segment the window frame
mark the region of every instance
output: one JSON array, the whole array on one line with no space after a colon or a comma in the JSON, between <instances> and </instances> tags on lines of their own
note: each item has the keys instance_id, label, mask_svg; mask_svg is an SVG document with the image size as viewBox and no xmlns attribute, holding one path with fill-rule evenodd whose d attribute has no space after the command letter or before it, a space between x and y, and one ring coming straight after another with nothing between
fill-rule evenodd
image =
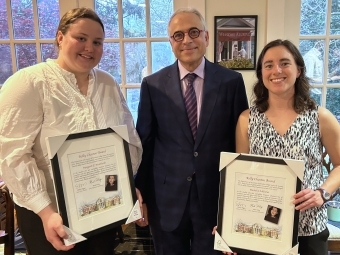
<instances>
[{"instance_id":1,"label":"window frame","mask_svg":"<svg viewBox=\"0 0 340 255\"><path fill-rule=\"evenodd\" d=\"M327 83L327 78L329 71L328 67L329 59L329 45L330 41L336 39L336 40L340 40L340 34L338 35L334 35L330 34L331 13L332 9L332 1L334 0L326 0L327 2L326 18L325 27L325 34L323 35L301 35L299 32L299 42L302 40L323 40L324 42L324 50L323 77L322 75L323 82L321 83L316 83L311 84L313 88L320 88L322 93L321 96L321 106L325 107L326 108L327 89L332 88L336 88L340 89L340 82L338 83ZM301 9L301 4L300 5L300 11ZM301 3L302 3L303 0L301 0Z\"/></svg>"}]
</instances>

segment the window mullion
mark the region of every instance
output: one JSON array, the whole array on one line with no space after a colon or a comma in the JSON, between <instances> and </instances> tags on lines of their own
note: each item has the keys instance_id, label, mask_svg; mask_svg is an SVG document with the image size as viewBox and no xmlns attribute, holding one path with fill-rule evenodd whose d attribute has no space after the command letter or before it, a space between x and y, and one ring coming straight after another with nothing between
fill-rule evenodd
<instances>
[{"instance_id":1,"label":"window mullion","mask_svg":"<svg viewBox=\"0 0 340 255\"><path fill-rule=\"evenodd\" d=\"M38 13L38 9L37 0L32 0L33 14L33 19L34 17L33 23L34 21L35 35L35 41L36 47L37 61L39 64L42 60L41 59L41 53L40 44L38 39L40 38L40 32L39 34L40 29L39 28Z\"/></svg>"},{"instance_id":2,"label":"window mullion","mask_svg":"<svg viewBox=\"0 0 340 255\"><path fill-rule=\"evenodd\" d=\"M145 0L146 8L145 6L146 16L146 40L147 38L146 44L146 48L147 56L146 54L147 60L147 74L151 74L152 72L152 58L151 53L152 55L151 46L151 26L150 7L150 0Z\"/></svg>"},{"instance_id":3,"label":"window mullion","mask_svg":"<svg viewBox=\"0 0 340 255\"><path fill-rule=\"evenodd\" d=\"M326 23L326 28L325 47L325 60L324 67L325 73L324 71L323 78L324 82L323 85L322 102L322 106L326 107L327 89L327 79L329 71L328 69L329 67L329 52L330 36L330 32L331 14L332 4L332 0L328 0L327 3Z\"/></svg>"},{"instance_id":4,"label":"window mullion","mask_svg":"<svg viewBox=\"0 0 340 255\"><path fill-rule=\"evenodd\" d=\"M122 92L125 98L126 98L127 94L126 87L126 72L125 63L126 63L125 59L124 42L123 37L124 39L123 22L123 15L122 4L122 0L117 0L118 13L118 17L119 35L120 55L121 76L122 83L121 86Z\"/></svg>"},{"instance_id":5,"label":"window mullion","mask_svg":"<svg viewBox=\"0 0 340 255\"><path fill-rule=\"evenodd\" d=\"M14 33L12 19L11 3L10 0L6 0L7 14L8 19L9 37L9 41L11 53L12 59L12 71L14 74L17 70L16 56L15 52L14 41Z\"/></svg>"}]
</instances>

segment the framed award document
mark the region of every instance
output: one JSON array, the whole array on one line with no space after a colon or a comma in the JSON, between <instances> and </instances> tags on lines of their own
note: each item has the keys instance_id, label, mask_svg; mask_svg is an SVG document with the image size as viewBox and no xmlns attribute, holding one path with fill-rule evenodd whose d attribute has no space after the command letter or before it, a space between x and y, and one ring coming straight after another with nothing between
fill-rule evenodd
<instances>
[{"instance_id":1,"label":"framed award document","mask_svg":"<svg viewBox=\"0 0 340 255\"><path fill-rule=\"evenodd\" d=\"M140 214L138 203L135 190L128 142L128 135L126 126L118 126L112 128L46 138L46 142L53 173L58 209L65 225L77 233L86 237L90 236L108 229L116 227L124 223L136 206L138 207L134 214Z\"/></svg>"},{"instance_id":2,"label":"framed award document","mask_svg":"<svg viewBox=\"0 0 340 255\"><path fill-rule=\"evenodd\" d=\"M223 251L259 255L271 254L274 255L288 254L293 255L298 253L298 233L299 211L295 210L295 206L292 202L294 195L300 191L304 172L304 162L300 160L294 160L268 157L245 154L229 153L222 152L220 160L220 191L217 229L215 235L215 249Z\"/></svg>"}]
</instances>

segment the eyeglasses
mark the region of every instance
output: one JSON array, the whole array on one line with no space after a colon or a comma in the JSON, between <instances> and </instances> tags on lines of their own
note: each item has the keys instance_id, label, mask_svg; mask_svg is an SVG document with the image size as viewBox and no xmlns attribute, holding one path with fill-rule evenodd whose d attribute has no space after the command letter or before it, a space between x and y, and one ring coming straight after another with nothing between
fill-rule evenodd
<instances>
[{"instance_id":1,"label":"eyeglasses","mask_svg":"<svg viewBox=\"0 0 340 255\"><path fill-rule=\"evenodd\" d=\"M177 31L169 38L173 38L176 42L179 42L183 40L185 36L185 34L188 34L191 39L193 39L198 38L201 32L205 31L206 30L201 30L197 28L192 28L187 32Z\"/></svg>"}]
</instances>

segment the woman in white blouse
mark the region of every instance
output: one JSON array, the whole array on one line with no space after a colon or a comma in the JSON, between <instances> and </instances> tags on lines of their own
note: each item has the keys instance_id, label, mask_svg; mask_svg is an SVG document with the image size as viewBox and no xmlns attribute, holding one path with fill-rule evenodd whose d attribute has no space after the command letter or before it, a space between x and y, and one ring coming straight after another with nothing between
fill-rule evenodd
<instances>
[{"instance_id":1,"label":"woman in white blouse","mask_svg":"<svg viewBox=\"0 0 340 255\"><path fill-rule=\"evenodd\" d=\"M99 62L103 54L104 27L100 19L93 10L86 8L76 8L66 13L61 19L56 36L56 41L59 51L58 58L23 69L17 72L6 81L0 92L0 174L12 193L15 202L20 230L23 236L30 255L79 254L103 255L112 254L113 234L108 231L80 243L75 246L65 246L61 239L66 236L60 215L57 213L53 182L45 142L45 137L100 129L123 124L127 125L129 133L131 158L134 171L138 168L141 158L142 149L140 140L135 130L133 120L117 83L110 74L94 68Z\"/></svg>"}]
</instances>

